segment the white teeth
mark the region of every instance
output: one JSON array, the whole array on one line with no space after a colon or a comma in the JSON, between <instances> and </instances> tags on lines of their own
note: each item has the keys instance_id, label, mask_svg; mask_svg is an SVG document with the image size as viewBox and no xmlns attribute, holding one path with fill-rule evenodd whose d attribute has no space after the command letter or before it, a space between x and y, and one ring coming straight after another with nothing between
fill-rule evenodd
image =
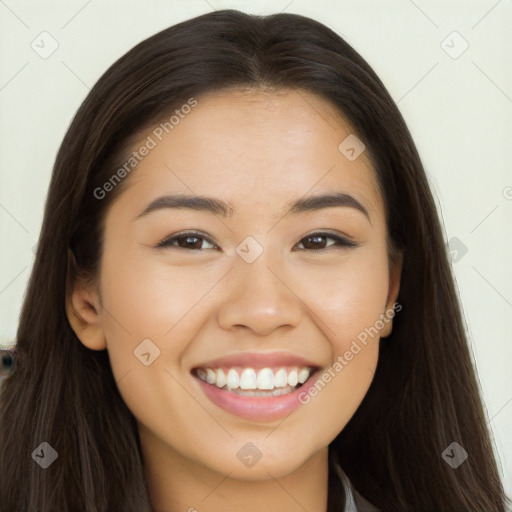
<instances>
[{"instance_id":1,"label":"white teeth","mask_svg":"<svg viewBox=\"0 0 512 512\"><path fill-rule=\"evenodd\" d=\"M206 382L210 384L212 384L216 382L216 374L212 369L208 368L206 371Z\"/></svg>"},{"instance_id":2,"label":"white teeth","mask_svg":"<svg viewBox=\"0 0 512 512\"><path fill-rule=\"evenodd\" d=\"M223 370L221 369L217 369L216 372L216 386L221 387L223 387L226 383L226 376Z\"/></svg>"},{"instance_id":3,"label":"white teeth","mask_svg":"<svg viewBox=\"0 0 512 512\"><path fill-rule=\"evenodd\" d=\"M245 390L257 388L257 380L256 373L253 368L248 368L243 371L241 375L239 384L240 388Z\"/></svg>"},{"instance_id":4,"label":"white teeth","mask_svg":"<svg viewBox=\"0 0 512 512\"><path fill-rule=\"evenodd\" d=\"M308 378L310 373L310 370L306 368L302 368L299 373L298 375L298 379L299 383L303 384Z\"/></svg>"},{"instance_id":5,"label":"white teeth","mask_svg":"<svg viewBox=\"0 0 512 512\"><path fill-rule=\"evenodd\" d=\"M293 369L288 373L288 377L287 381L289 385L293 387L297 385L298 381L298 376L297 369Z\"/></svg>"},{"instance_id":6,"label":"white teeth","mask_svg":"<svg viewBox=\"0 0 512 512\"><path fill-rule=\"evenodd\" d=\"M277 396L287 394L293 391L294 389L288 386L283 389L276 389L272 391L265 391L259 390L255 391L251 390L247 391L238 389L232 391L234 393L241 396L247 396L254 397L252 396L264 397Z\"/></svg>"},{"instance_id":7,"label":"white teeth","mask_svg":"<svg viewBox=\"0 0 512 512\"><path fill-rule=\"evenodd\" d=\"M230 369L228 372L226 382L228 389L235 389L239 387L239 376L235 369Z\"/></svg>"},{"instance_id":8,"label":"white teeth","mask_svg":"<svg viewBox=\"0 0 512 512\"><path fill-rule=\"evenodd\" d=\"M261 390L272 390L274 387L274 374L270 368L264 368L259 371L257 379L257 388Z\"/></svg>"},{"instance_id":9,"label":"white teeth","mask_svg":"<svg viewBox=\"0 0 512 512\"><path fill-rule=\"evenodd\" d=\"M287 384L287 373L285 369L282 368L278 370L278 371L275 375L274 382L274 386L277 388L282 388L286 386Z\"/></svg>"},{"instance_id":10,"label":"white teeth","mask_svg":"<svg viewBox=\"0 0 512 512\"><path fill-rule=\"evenodd\" d=\"M240 369L240 373L234 368L227 369L226 373L222 368L210 369L212 368L198 368L196 374L202 380L219 388L236 391L245 396L275 396L288 393L294 390L299 384L303 384L310 376L312 369L308 367L296 368L280 368L274 373L271 368L266 367L259 370L251 368L246 368Z\"/></svg>"}]
</instances>

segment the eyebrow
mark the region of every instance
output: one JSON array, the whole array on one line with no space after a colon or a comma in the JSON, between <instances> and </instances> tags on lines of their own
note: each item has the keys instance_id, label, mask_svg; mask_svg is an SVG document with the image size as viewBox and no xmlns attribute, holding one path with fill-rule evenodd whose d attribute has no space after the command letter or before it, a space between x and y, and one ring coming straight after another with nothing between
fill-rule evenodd
<instances>
[{"instance_id":1,"label":"eyebrow","mask_svg":"<svg viewBox=\"0 0 512 512\"><path fill-rule=\"evenodd\" d=\"M197 211L203 211L224 217L232 217L234 211L231 205L221 200L211 197L200 195L191 195L177 194L160 196L147 205L145 209L136 217L137 219L145 216L152 212L164 209L187 209ZM367 209L354 196L340 192L329 192L323 194L305 197L288 203L283 216L290 214L295 215L318 210L330 207L349 207L354 208L366 216L371 225L370 216Z\"/></svg>"}]
</instances>

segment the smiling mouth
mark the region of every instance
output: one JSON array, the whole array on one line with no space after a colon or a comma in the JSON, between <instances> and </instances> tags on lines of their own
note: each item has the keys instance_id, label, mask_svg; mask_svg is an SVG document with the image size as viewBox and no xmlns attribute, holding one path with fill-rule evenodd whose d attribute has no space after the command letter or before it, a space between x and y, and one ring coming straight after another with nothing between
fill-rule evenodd
<instances>
[{"instance_id":1,"label":"smiling mouth","mask_svg":"<svg viewBox=\"0 0 512 512\"><path fill-rule=\"evenodd\" d=\"M281 367L266 367L258 369L250 367L234 367L214 368L202 367L193 369L192 374L204 382L224 391L230 392L240 396L255 397L274 397L291 393L302 386L318 368L306 366L302 367L292 366L283 366Z\"/></svg>"}]
</instances>

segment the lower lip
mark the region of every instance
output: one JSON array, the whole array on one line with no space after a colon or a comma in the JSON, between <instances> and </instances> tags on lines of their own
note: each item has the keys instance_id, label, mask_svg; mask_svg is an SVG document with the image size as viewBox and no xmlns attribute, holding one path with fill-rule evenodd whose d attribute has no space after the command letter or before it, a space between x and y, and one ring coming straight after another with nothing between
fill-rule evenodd
<instances>
[{"instance_id":1,"label":"lower lip","mask_svg":"<svg viewBox=\"0 0 512 512\"><path fill-rule=\"evenodd\" d=\"M208 398L215 404L226 411L239 417L260 422L277 420L288 415L302 404L299 400L299 395L307 392L316 383L315 372L302 386L287 394L278 396L260 397L256 397L242 396L219 388L214 385L205 382L197 377L194 377L197 381Z\"/></svg>"}]
</instances>

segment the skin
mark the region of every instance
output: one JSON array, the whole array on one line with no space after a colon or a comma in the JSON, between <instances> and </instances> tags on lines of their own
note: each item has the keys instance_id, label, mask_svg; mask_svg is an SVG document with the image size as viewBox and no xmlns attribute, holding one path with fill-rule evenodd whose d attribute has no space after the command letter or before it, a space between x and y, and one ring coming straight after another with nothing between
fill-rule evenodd
<instances>
[{"instance_id":1,"label":"skin","mask_svg":"<svg viewBox=\"0 0 512 512\"><path fill-rule=\"evenodd\" d=\"M207 399L190 371L195 366L218 357L245 351L288 351L304 357L325 369L348 350L353 340L395 303L398 292L401 261L391 273L388 267L384 205L367 152L350 162L337 147L353 130L332 105L311 92L259 90L228 90L198 98L198 104L139 164L126 179L126 187L107 212L100 272L93 284L76 281L67 306L69 319L80 340L91 350L107 349L119 391L138 423L152 504L157 511L304 511L325 512L327 501L327 448L358 408L372 381L378 356L379 336L374 338L306 405L301 405L283 420L267 422L249 421L224 411ZM234 212L232 218L190 210L162 209L136 219L151 201L165 193L204 194L230 202ZM289 201L325 191L341 191L355 196L368 210L371 221L353 207L335 207L281 217ZM170 235L190 230L203 232L214 244L200 238L194 249L154 246ZM334 245L329 237L306 248L306 236L326 229L359 243L355 249ZM263 253L250 265L236 253L236 247L250 235L263 247ZM149 367L134 357L133 350L147 337L162 351ZM236 454L248 441L257 446L263 457L250 469L240 462ZM391 333L392 321L386 323L380 334L384 338ZM140 137L141 142L151 134L150 129Z\"/></svg>"}]
</instances>

